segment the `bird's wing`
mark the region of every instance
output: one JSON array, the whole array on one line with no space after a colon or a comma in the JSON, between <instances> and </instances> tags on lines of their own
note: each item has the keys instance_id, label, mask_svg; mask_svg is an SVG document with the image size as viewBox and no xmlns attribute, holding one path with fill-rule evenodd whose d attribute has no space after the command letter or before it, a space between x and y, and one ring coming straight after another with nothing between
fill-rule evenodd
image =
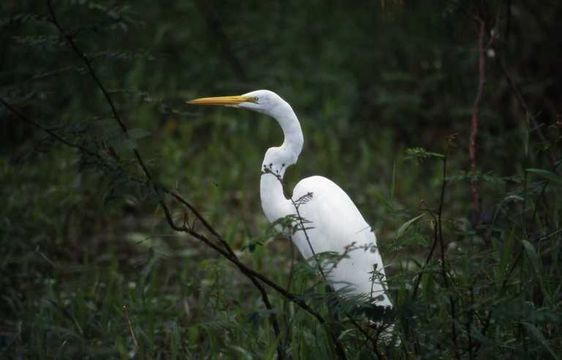
<instances>
[{"instance_id":1,"label":"bird's wing","mask_svg":"<svg viewBox=\"0 0 562 360\"><path fill-rule=\"evenodd\" d=\"M343 251L354 242L355 246L372 245L376 240L370 227L348 195L336 184L329 179L319 176L313 176L301 180L295 187L292 199L299 208L299 213L313 231L312 233L322 233L324 240L318 243L318 248L327 251Z\"/></svg>"},{"instance_id":2,"label":"bird's wing","mask_svg":"<svg viewBox=\"0 0 562 360\"><path fill-rule=\"evenodd\" d=\"M343 256L332 268L328 278L337 289L349 286L352 293L371 294L375 296L383 292L383 284L385 280L384 271L381 257L376 245L376 238L371 228L347 194L337 185L328 179L320 176L313 176L300 181L295 188L292 199L298 207L299 213L305 224L306 234L302 231L296 232L292 239L305 259L313 256L311 245L316 254L329 251L338 253ZM373 283L373 270L378 276Z\"/></svg>"}]
</instances>

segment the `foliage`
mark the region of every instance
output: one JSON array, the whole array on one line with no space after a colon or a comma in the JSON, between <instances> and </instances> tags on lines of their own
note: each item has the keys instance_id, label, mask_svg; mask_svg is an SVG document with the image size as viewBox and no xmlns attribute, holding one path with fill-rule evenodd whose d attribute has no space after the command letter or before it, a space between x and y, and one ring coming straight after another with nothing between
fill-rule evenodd
<instances>
[{"instance_id":1,"label":"foliage","mask_svg":"<svg viewBox=\"0 0 562 360\"><path fill-rule=\"evenodd\" d=\"M359 2L331 1L172 1L165 3L67 0L50 2L7 1L0 5L0 119L0 355L7 358L220 358L323 358L341 356L334 344L340 343L348 358L559 358L562 351L561 323L562 181L560 166L560 21L562 6L555 2L508 1L423 3L402 1ZM307 145L297 165L288 171L288 188L304 176L320 173L342 185L376 229L396 309L390 314L328 289L312 265L300 259L288 240L277 234L261 214L257 192L262 151L280 140L277 125L254 114L221 110L197 112L183 102L198 95L240 93L258 88L271 88L291 102L301 119ZM487 74L481 109L477 173L469 172L468 147L471 108L478 87L477 20L483 21L494 42L487 52ZM273 309L268 309L259 290L236 260L284 288L285 294L265 285ZM384 333L367 319L393 324L401 345L385 346ZM482 213L471 214L469 182L481 182ZM216 241L222 254L196 235ZM196 210L178 201L173 194L181 194ZM279 323L279 337L271 327L274 316ZM319 254L329 262L332 254Z\"/></svg>"}]
</instances>

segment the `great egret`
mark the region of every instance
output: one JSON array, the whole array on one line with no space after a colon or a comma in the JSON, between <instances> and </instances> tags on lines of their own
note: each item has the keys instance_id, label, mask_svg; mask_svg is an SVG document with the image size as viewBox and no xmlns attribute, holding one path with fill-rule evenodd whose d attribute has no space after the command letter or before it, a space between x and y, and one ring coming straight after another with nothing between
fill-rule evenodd
<instances>
[{"instance_id":1,"label":"great egret","mask_svg":"<svg viewBox=\"0 0 562 360\"><path fill-rule=\"evenodd\" d=\"M335 183L323 176L313 176L303 179L295 186L291 200L285 197L281 181L288 167L296 163L302 149L304 140L300 124L291 106L274 92L267 90L257 90L238 96L228 96L200 98L187 102L196 105L219 105L252 110L272 117L277 120L284 133L284 143L279 147L272 147L266 151L261 170L260 196L263 210L270 223L276 223L281 219L299 219L300 224L292 234L292 240L304 258L309 260L324 252L338 253L340 259L334 264L328 265L322 263L323 272L333 288L337 290L343 289L350 294L367 296L371 303L388 308L392 305L385 291L386 276L380 253L376 245L376 238L371 228L348 195Z\"/></svg>"}]
</instances>

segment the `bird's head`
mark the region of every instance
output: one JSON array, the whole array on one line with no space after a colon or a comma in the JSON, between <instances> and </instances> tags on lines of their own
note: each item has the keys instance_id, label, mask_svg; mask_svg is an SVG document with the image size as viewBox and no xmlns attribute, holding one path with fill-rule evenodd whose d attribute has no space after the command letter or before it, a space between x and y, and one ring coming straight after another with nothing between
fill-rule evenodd
<instances>
[{"instance_id":1,"label":"bird's head","mask_svg":"<svg viewBox=\"0 0 562 360\"><path fill-rule=\"evenodd\" d=\"M275 116L278 111L283 107L288 105L280 96L273 92L268 90L256 90L242 95L234 96L225 96L200 98L188 101L187 104L198 105L208 105L223 106L247 109L262 113L271 116Z\"/></svg>"}]
</instances>

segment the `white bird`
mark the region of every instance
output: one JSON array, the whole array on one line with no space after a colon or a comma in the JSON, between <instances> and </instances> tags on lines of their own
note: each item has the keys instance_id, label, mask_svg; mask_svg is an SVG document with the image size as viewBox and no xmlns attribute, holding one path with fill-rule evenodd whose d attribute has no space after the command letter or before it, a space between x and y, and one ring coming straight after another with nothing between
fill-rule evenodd
<instances>
[{"instance_id":1,"label":"white bird","mask_svg":"<svg viewBox=\"0 0 562 360\"><path fill-rule=\"evenodd\" d=\"M277 120L284 133L284 141L281 146L270 148L266 151L261 170L260 194L263 211L270 222L279 224L281 219L293 219L292 240L305 259L314 261L317 255L325 252L338 253L337 263L328 264L322 262L323 273L332 287L350 294L366 296L371 303L379 306L393 307L386 292L386 276L381 256L376 244L376 236L351 199L340 187L330 180L321 176L312 176L301 180L294 188L292 197L288 199L284 194L282 179L288 167L296 163L302 149L304 140L300 124L291 106L274 92L267 90L257 90L238 96L225 96L194 99L187 103L197 105L219 105L252 110L272 117Z\"/></svg>"}]
</instances>

